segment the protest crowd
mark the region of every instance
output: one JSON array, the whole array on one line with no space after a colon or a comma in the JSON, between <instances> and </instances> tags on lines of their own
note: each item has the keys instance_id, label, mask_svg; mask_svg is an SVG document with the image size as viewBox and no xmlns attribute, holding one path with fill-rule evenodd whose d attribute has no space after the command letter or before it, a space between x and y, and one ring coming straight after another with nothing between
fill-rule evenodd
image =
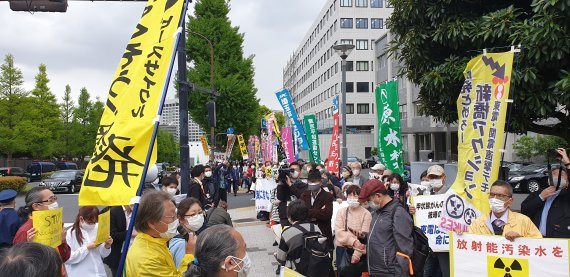
<instances>
[{"instance_id":1,"label":"protest crowd","mask_svg":"<svg viewBox=\"0 0 570 277\"><path fill-rule=\"evenodd\" d=\"M267 198L272 205L268 211L260 210L257 217L279 227L280 233L275 243L276 274L290 270L306 276L450 276L450 252L426 251L426 241L417 231L412 217L418 209L408 199L418 196L419 186L423 195L436 195L444 193L446 174L441 166L433 165L421 174L421 185L407 184L398 173L392 173L379 163L372 167L369 176L360 176L360 166L353 164L343 168L342 175L331 174L321 165L299 161L288 164L267 163L263 166L231 164L228 160L209 166L195 165L191 171L192 180L186 188L178 185L178 172L163 178L160 185L155 170L149 169L130 241L124 241L132 213L133 205L110 207L100 210L94 206L81 206L73 225L54 235L62 242L53 248L33 241L39 233L33 222L35 212L58 209L57 195L43 187L34 188L25 195L25 206L15 208L16 191L10 190L0 192L1 247L0 276L106 276L104 265L108 266L116 277L124 242L130 244L124 267L124 276L247 276L252 263L246 251L246 243L240 233L234 229L227 208L227 194L240 187L247 188L256 200ZM565 213L568 208L568 172L570 161L565 149L558 149L562 166L551 168L551 186L529 195L522 205L520 213L511 210L513 192L509 183L498 180L491 185L489 197L490 213L479 216L467 230L453 230L459 238L466 234L492 235L503 236L511 242L520 238L570 238L566 227L570 226ZM99 214L110 212L110 236L96 243ZM270 194L255 189L263 183L273 183Z\"/></svg>"}]
</instances>

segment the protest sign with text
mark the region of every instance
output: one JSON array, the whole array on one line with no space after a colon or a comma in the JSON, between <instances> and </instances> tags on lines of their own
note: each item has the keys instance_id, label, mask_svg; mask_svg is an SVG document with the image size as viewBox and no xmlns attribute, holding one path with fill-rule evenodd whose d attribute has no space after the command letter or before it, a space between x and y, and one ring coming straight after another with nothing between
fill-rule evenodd
<instances>
[{"instance_id":1,"label":"protest sign with text","mask_svg":"<svg viewBox=\"0 0 570 277\"><path fill-rule=\"evenodd\" d=\"M109 238L110 234L110 210L107 211L98 215L98 224L97 233L95 241L95 244L99 244L104 242Z\"/></svg>"},{"instance_id":2,"label":"protest sign with text","mask_svg":"<svg viewBox=\"0 0 570 277\"><path fill-rule=\"evenodd\" d=\"M426 196L416 196L411 199L412 206L416 208L414 216L413 214L415 226L419 227L429 240L429 245L434 252L449 252L449 237L447 234L440 231L442 208L445 202L445 195L428 195Z\"/></svg>"},{"instance_id":3,"label":"protest sign with text","mask_svg":"<svg viewBox=\"0 0 570 277\"><path fill-rule=\"evenodd\" d=\"M54 210L36 211L32 211L33 223L33 228L35 228L37 232L34 238L34 242L43 244L54 248L59 246L62 242L63 222L62 216L63 212L63 208L59 208Z\"/></svg>"},{"instance_id":4,"label":"protest sign with text","mask_svg":"<svg viewBox=\"0 0 570 277\"><path fill-rule=\"evenodd\" d=\"M262 211L271 212L272 210L271 195L273 190L276 189L277 184L276 184L275 180L271 179L263 178L258 178L256 182L255 189L255 200L256 212Z\"/></svg>"}]
</instances>

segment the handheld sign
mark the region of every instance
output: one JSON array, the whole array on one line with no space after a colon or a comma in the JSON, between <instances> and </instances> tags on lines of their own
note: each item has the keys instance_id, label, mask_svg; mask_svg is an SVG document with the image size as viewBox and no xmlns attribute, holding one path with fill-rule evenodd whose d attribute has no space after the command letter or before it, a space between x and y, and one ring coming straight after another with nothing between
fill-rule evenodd
<instances>
[{"instance_id":1,"label":"handheld sign","mask_svg":"<svg viewBox=\"0 0 570 277\"><path fill-rule=\"evenodd\" d=\"M62 216L63 208L58 208L60 209L41 211L32 211L33 223L33 227L36 229L37 233L34 238L34 242L39 243L55 248L62 244L62 237L63 227Z\"/></svg>"},{"instance_id":2,"label":"handheld sign","mask_svg":"<svg viewBox=\"0 0 570 277\"><path fill-rule=\"evenodd\" d=\"M94 243L99 244L104 242L109 238L110 234L110 210L106 211L106 212L99 214L98 219L98 226L96 239Z\"/></svg>"}]
</instances>

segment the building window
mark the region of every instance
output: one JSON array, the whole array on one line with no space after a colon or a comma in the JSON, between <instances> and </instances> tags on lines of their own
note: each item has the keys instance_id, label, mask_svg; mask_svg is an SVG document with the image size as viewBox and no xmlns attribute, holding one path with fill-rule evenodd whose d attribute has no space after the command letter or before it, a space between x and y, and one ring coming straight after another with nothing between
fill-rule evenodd
<instances>
[{"instance_id":1,"label":"building window","mask_svg":"<svg viewBox=\"0 0 570 277\"><path fill-rule=\"evenodd\" d=\"M354 114L354 104L346 104L346 114Z\"/></svg>"},{"instance_id":2,"label":"building window","mask_svg":"<svg viewBox=\"0 0 570 277\"><path fill-rule=\"evenodd\" d=\"M407 119L407 110L406 106L408 105L404 104L399 106L400 115L400 119L403 120Z\"/></svg>"},{"instance_id":3,"label":"building window","mask_svg":"<svg viewBox=\"0 0 570 277\"><path fill-rule=\"evenodd\" d=\"M366 40L361 40L357 39L356 42L356 49L359 50L368 50L368 42L367 38Z\"/></svg>"},{"instance_id":4,"label":"building window","mask_svg":"<svg viewBox=\"0 0 570 277\"><path fill-rule=\"evenodd\" d=\"M346 66L345 70L348 71L352 71L354 70L353 65L353 61L346 61Z\"/></svg>"},{"instance_id":5,"label":"building window","mask_svg":"<svg viewBox=\"0 0 570 277\"><path fill-rule=\"evenodd\" d=\"M346 92L349 93L353 93L354 91L354 83L352 82L346 82Z\"/></svg>"},{"instance_id":6,"label":"building window","mask_svg":"<svg viewBox=\"0 0 570 277\"><path fill-rule=\"evenodd\" d=\"M358 7L365 7L369 6L367 4L368 0L355 0L355 6Z\"/></svg>"},{"instance_id":7,"label":"building window","mask_svg":"<svg viewBox=\"0 0 570 277\"><path fill-rule=\"evenodd\" d=\"M351 39L341 39L340 43L341 45L346 44L354 45L353 44L353 40Z\"/></svg>"},{"instance_id":8,"label":"building window","mask_svg":"<svg viewBox=\"0 0 570 277\"><path fill-rule=\"evenodd\" d=\"M366 18L357 18L356 21L356 28L359 29L368 29L368 19Z\"/></svg>"},{"instance_id":9,"label":"building window","mask_svg":"<svg viewBox=\"0 0 570 277\"><path fill-rule=\"evenodd\" d=\"M357 104L357 114L369 114L369 104Z\"/></svg>"},{"instance_id":10,"label":"building window","mask_svg":"<svg viewBox=\"0 0 570 277\"><path fill-rule=\"evenodd\" d=\"M356 64L356 71L369 71L369 65L368 61L357 61Z\"/></svg>"},{"instance_id":11,"label":"building window","mask_svg":"<svg viewBox=\"0 0 570 277\"><path fill-rule=\"evenodd\" d=\"M366 93L370 92L369 85L369 83L367 82L357 82L357 92L360 93Z\"/></svg>"},{"instance_id":12,"label":"building window","mask_svg":"<svg viewBox=\"0 0 570 277\"><path fill-rule=\"evenodd\" d=\"M352 7L352 0L340 0L340 6L343 7Z\"/></svg>"},{"instance_id":13,"label":"building window","mask_svg":"<svg viewBox=\"0 0 570 277\"><path fill-rule=\"evenodd\" d=\"M383 7L382 3L383 5L383 0L370 0L370 6L373 8L381 8Z\"/></svg>"},{"instance_id":14,"label":"building window","mask_svg":"<svg viewBox=\"0 0 570 277\"><path fill-rule=\"evenodd\" d=\"M341 28L353 28L353 19L351 18L341 18L340 25Z\"/></svg>"},{"instance_id":15,"label":"building window","mask_svg":"<svg viewBox=\"0 0 570 277\"><path fill-rule=\"evenodd\" d=\"M371 21L371 29L383 29L383 19L381 18L372 18Z\"/></svg>"}]
</instances>

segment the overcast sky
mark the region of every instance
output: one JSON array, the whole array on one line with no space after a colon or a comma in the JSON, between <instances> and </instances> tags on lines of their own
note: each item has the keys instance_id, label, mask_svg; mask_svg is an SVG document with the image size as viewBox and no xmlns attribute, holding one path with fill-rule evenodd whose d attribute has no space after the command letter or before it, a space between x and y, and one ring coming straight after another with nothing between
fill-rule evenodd
<instances>
[{"instance_id":1,"label":"overcast sky","mask_svg":"<svg viewBox=\"0 0 570 277\"><path fill-rule=\"evenodd\" d=\"M78 98L80 87L86 87L93 97L98 96L105 101L110 83L125 47L139 19L145 4L141 2L96 2L70 1L67 13L40 13L14 12L10 10L7 2L0 2L0 56L2 64L5 54L14 54L16 66L23 71L25 82L24 87L30 91L33 87L38 65L42 63L46 64L52 92L61 100L66 84L71 86L74 100ZM282 68L300 42L327 0L232 0L229 17L233 26L239 26L241 32L245 34L244 50L246 57L254 53L255 83L261 103L273 109L282 109L273 93L282 87ZM168 97L172 97L176 93L171 90ZM188 13L193 13L193 2Z\"/></svg>"}]
</instances>

